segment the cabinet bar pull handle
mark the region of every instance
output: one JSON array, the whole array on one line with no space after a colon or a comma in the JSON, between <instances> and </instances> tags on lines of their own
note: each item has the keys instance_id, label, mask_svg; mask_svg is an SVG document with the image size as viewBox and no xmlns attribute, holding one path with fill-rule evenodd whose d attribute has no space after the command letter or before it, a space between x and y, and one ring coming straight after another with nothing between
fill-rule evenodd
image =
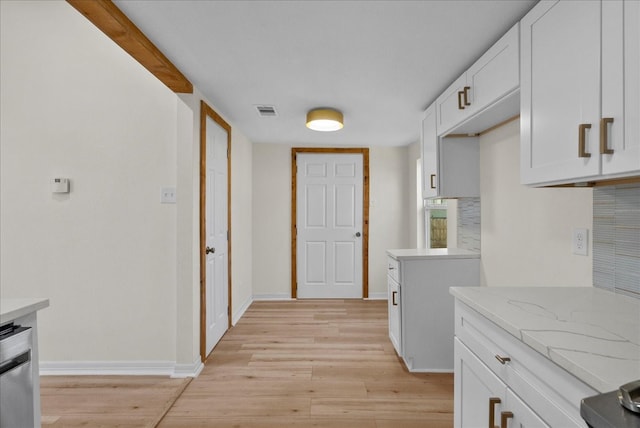
<instances>
[{"instance_id":1,"label":"cabinet bar pull handle","mask_svg":"<svg viewBox=\"0 0 640 428\"><path fill-rule=\"evenodd\" d=\"M505 412L501 412L501 423L500 428L507 428L508 420L509 419L513 418L513 413L509 411L503 411Z\"/></svg>"},{"instance_id":2,"label":"cabinet bar pull handle","mask_svg":"<svg viewBox=\"0 0 640 428\"><path fill-rule=\"evenodd\" d=\"M495 405L501 403L501 399L497 397L490 397L489 400L489 423L488 427L491 428L497 428L495 425Z\"/></svg>"},{"instance_id":3,"label":"cabinet bar pull handle","mask_svg":"<svg viewBox=\"0 0 640 428\"><path fill-rule=\"evenodd\" d=\"M393 291L392 294L392 303L395 307L396 306L398 305L396 300L397 292L398 291Z\"/></svg>"},{"instance_id":4,"label":"cabinet bar pull handle","mask_svg":"<svg viewBox=\"0 0 640 428\"><path fill-rule=\"evenodd\" d=\"M463 95L463 91L459 91L458 94L458 106L459 110L464 110L465 106L464 108L462 99Z\"/></svg>"},{"instance_id":5,"label":"cabinet bar pull handle","mask_svg":"<svg viewBox=\"0 0 640 428\"><path fill-rule=\"evenodd\" d=\"M586 129L590 129L591 128L591 124L580 124L579 127L579 144L578 146L579 152L578 156L581 158L587 158L592 157L590 153L586 152L585 147L585 137Z\"/></svg>"},{"instance_id":6,"label":"cabinet bar pull handle","mask_svg":"<svg viewBox=\"0 0 640 428\"><path fill-rule=\"evenodd\" d=\"M503 357L499 355L495 355L495 357L500 363L504 365L506 363L511 361L511 358L509 357Z\"/></svg>"},{"instance_id":7,"label":"cabinet bar pull handle","mask_svg":"<svg viewBox=\"0 0 640 428\"><path fill-rule=\"evenodd\" d=\"M464 104L465 106L469 106L471 105L469 101L468 100L468 92L470 89L470 87L469 86L465 86L463 90L463 94Z\"/></svg>"},{"instance_id":8,"label":"cabinet bar pull handle","mask_svg":"<svg viewBox=\"0 0 640 428\"><path fill-rule=\"evenodd\" d=\"M434 180L436 176L436 174L431 174L430 177L430 188L432 189L436 189L436 187L434 183Z\"/></svg>"},{"instance_id":9,"label":"cabinet bar pull handle","mask_svg":"<svg viewBox=\"0 0 640 428\"><path fill-rule=\"evenodd\" d=\"M600 154L613 154L615 150L608 148L608 125L614 122L614 118L601 118L600 125Z\"/></svg>"}]
</instances>

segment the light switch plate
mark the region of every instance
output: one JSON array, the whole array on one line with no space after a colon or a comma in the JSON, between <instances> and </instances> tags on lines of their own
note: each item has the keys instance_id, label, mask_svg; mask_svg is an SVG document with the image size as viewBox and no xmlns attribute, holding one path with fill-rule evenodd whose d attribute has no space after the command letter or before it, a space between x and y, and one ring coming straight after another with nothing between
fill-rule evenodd
<instances>
[{"instance_id":1,"label":"light switch plate","mask_svg":"<svg viewBox=\"0 0 640 428\"><path fill-rule=\"evenodd\" d=\"M573 254L588 256L588 229L584 228L574 228L572 238L572 246Z\"/></svg>"}]
</instances>

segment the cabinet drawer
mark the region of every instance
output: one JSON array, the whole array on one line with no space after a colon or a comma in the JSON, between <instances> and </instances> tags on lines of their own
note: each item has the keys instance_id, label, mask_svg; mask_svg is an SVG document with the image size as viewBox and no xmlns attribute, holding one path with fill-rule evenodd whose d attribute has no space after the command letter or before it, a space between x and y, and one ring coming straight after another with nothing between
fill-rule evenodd
<instances>
[{"instance_id":1,"label":"cabinet drawer","mask_svg":"<svg viewBox=\"0 0 640 428\"><path fill-rule=\"evenodd\" d=\"M598 393L596 391L499 327L463 303L456 301L455 334L465 345L523 401L551 426L566 427L584 427L585 425L579 413L580 399ZM501 363L496 356L511 359Z\"/></svg>"},{"instance_id":2,"label":"cabinet drawer","mask_svg":"<svg viewBox=\"0 0 640 428\"><path fill-rule=\"evenodd\" d=\"M388 275L396 281L396 282L401 283L400 269L400 265L399 261L391 257L387 257L387 271Z\"/></svg>"}]
</instances>

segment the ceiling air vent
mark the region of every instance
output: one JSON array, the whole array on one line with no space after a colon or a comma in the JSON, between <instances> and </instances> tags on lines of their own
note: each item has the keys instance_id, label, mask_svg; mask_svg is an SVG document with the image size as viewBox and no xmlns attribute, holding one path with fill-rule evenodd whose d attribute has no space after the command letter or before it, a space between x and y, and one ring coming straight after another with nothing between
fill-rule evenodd
<instances>
[{"instance_id":1,"label":"ceiling air vent","mask_svg":"<svg viewBox=\"0 0 640 428\"><path fill-rule=\"evenodd\" d=\"M256 108L260 117L276 117L277 113L274 106L264 105L257 105Z\"/></svg>"}]
</instances>

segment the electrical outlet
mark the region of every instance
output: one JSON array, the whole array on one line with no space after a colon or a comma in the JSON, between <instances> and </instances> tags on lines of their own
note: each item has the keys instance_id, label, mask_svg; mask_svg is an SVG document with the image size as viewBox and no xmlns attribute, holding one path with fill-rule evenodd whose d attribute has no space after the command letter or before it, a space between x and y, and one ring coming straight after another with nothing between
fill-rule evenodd
<instances>
[{"instance_id":1,"label":"electrical outlet","mask_svg":"<svg viewBox=\"0 0 640 428\"><path fill-rule=\"evenodd\" d=\"M172 187L168 187L164 188L161 188L161 203L166 204L175 204L176 202L176 188Z\"/></svg>"},{"instance_id":2,"label":"electrical outlet","mask_svg":"<svg viewBox=\"0 0 640 428\"><path fill-rule=\"evenodd\" d=\"M574 228L572 238L572 246L573 254L580 255L588 256L588 229L584 228Z\"/></svg>"}]
</instances>

